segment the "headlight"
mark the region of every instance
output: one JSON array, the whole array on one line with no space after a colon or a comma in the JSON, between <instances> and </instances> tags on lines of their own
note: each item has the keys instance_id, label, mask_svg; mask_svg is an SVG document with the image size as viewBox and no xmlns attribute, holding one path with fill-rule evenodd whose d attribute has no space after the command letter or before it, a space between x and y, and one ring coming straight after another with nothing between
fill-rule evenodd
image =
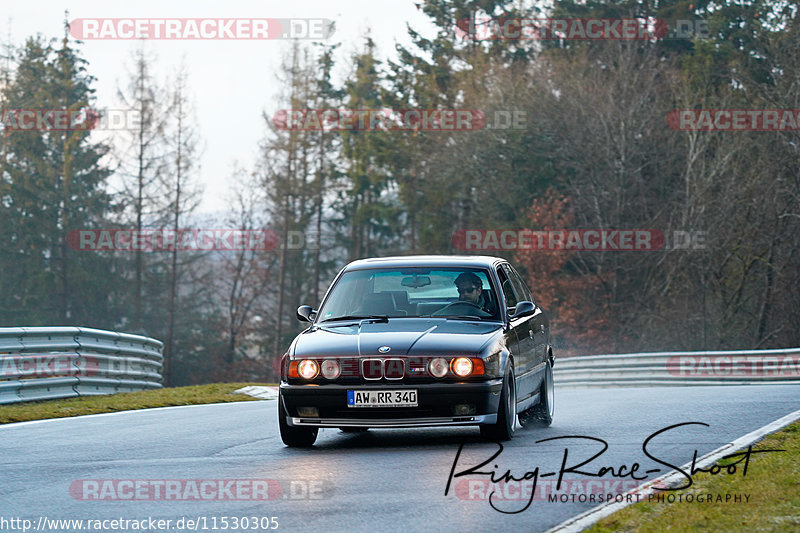
<instances>
[{"instance_id":1,"label":"headlight","mask_svg":"<svg viewBox=\"0 0 800 533\"><path fill-rule=\"evenodd\" d=\"M430 361L428 366L430 374L438 378L444 377L447 373L448 367L447 361L443 358L435 358Z\"/></svg>"},{"instance_id":2,"label":"headlight","mask_svg":"<svg viewBox=\"0 0 800 533\"><path fill-rule=\"evenodd\" d=\"M315 361L311 360L302 360L298 366L298 372L301 377L307 379L312 379L318 375L319 369L318 365Z\"/></svg>"},{"instance_id":3,"label":"headlight","mask_svg":"<svg viewBox=\"0 0 800 533\"><path fill-rule=\"evenodd\" d=\"M321 372L324 377L328 379L334 379L338 378L341 372L341 369L338 361L331 359L327 359L322 362L321 367Z\"/></svg>"},{"instance_id":4,"label":"headlight","mask_svg":"<svg viewBox=\"0 0 800 533\"><path fill-rule=\"evenodd\" d=\"M460 377L465 377L469 376L472 372L473 368L473 364L471 360L467 358L463 357L459 357L452 361L452 369L454 373Z\"/></svg>"}]
</instances>

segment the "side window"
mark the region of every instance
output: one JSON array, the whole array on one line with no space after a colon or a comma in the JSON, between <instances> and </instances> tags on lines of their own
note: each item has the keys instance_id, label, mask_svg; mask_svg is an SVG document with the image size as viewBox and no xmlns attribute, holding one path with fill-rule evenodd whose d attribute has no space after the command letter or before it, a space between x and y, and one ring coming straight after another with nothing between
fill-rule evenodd
<instances>
[{"instance_id":1,"label":"side window","mask_svg":"<svg viewBox=\"0 0 800 533\"><path fill-rule=\"evenodd\" d=\"M533 297L530 290L527 285L517 271L512 267L510 267L511 273L511 279L514 284L515 288L519 289L518 291L521 295L521 299L533 302Z\"/></svg>"},{"instance_id":2,"label":"side window","mask_svg":"<svg viewBox=\"0 0 800 533\"><path fill-rule=\"evenodd\" d=\"M498 269L498 274L501 282L501 286L506 302L506 307L515 307L519 300L518 296L509 275L509 272L505 264Z\"/></svg>"}]
</instances>

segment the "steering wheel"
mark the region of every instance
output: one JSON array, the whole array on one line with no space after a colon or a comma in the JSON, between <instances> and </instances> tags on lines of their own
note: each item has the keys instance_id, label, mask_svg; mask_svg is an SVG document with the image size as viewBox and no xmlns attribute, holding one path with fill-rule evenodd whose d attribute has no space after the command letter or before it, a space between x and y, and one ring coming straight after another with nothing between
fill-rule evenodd
<instances>
[{"instance_id":1,"label":"steering wheel","mask_svg":"<svg viewBox=\"0 0 800 533\"><path fill-rule=\"evenodd\" d=\"M493 316L484 310L478 305L472 302L466 301L456 301L445 306L432 314L432 316L461 315L461 314L480 317L483 318ZM465 311L455 311L455 309L461 307ZM473 314L477 311L478 314Z\"/></svg>"}]
</instances>

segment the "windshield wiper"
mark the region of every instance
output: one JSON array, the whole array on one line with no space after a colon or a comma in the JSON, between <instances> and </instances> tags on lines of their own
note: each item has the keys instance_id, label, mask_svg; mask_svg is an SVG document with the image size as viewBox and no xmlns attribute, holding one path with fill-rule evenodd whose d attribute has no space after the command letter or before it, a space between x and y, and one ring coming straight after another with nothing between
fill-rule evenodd
<instances>
[{"instance_id":1,"label":"windshield wiper","mask_svg":"<svg viewBox=\"0 0 800 533\"><path fill-rule=\"evenodd\" d=\"M484 318L475 316L473 315L462 315L460 316L443 316L448 320L473 320L482 321L485 319ZM485 318L490 318L491 317L487 317Z\"/></svg>"},{"instance_id":2,"label":"windshield wiper","mask_svg":"<svg viewBox=\"0 0 800 533\"><path fill-rule=\"evenodd\" d=\"M320 321L322 322L326 322L344 320L373 320L377 322L388 322L388 315L347 315L338 317L330 318Z\"/></svg>"}]
</instances>

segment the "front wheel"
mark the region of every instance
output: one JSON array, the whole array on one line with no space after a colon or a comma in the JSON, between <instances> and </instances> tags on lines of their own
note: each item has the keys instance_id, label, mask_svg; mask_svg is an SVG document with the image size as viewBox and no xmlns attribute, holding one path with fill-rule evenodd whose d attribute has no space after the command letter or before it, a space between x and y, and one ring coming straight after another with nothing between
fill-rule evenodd
<instances>
[{"instance_id":1,"label":"front wheel","mask_svg":"<svg viewBox=\"0 0 800 533\"><path fill-rule=\"evenodd\" d=\"M284 444L289 447L309 447L313 445L318 435L318 428L298 427L289 426L286 420L287 414L283 402L282 396L279 393L278 402L278 415L279 427L281 438Z\"/></svg>"},{"instance_id":2,"label":"front wheel","mask_svg":"<svg viewBox=\"0 0 800 533\"><path fill-rule=\"evenodd\" d=\"M497 422L494 424L480 426L481 435L485 438L495 441L508 441L513 437L516 419L516 391L513 367L513 363L510 359L507 364L507 368L502 387L497 418Z\"/></svg>"},{"instance_id":3,"label":"front wheel","mask_svg":"<svg viewBox=\"0 0 800 533\"><path fill-rule=\"evenodd\" d=\"M539 390L539 403L527 409L519 414L520 423L524 426L533 426L546 427L550 426L553 420L554 410L554 385L552 369L552 364L549 357L546 363L545 375Z\"/></svg>"}]
</instances>

